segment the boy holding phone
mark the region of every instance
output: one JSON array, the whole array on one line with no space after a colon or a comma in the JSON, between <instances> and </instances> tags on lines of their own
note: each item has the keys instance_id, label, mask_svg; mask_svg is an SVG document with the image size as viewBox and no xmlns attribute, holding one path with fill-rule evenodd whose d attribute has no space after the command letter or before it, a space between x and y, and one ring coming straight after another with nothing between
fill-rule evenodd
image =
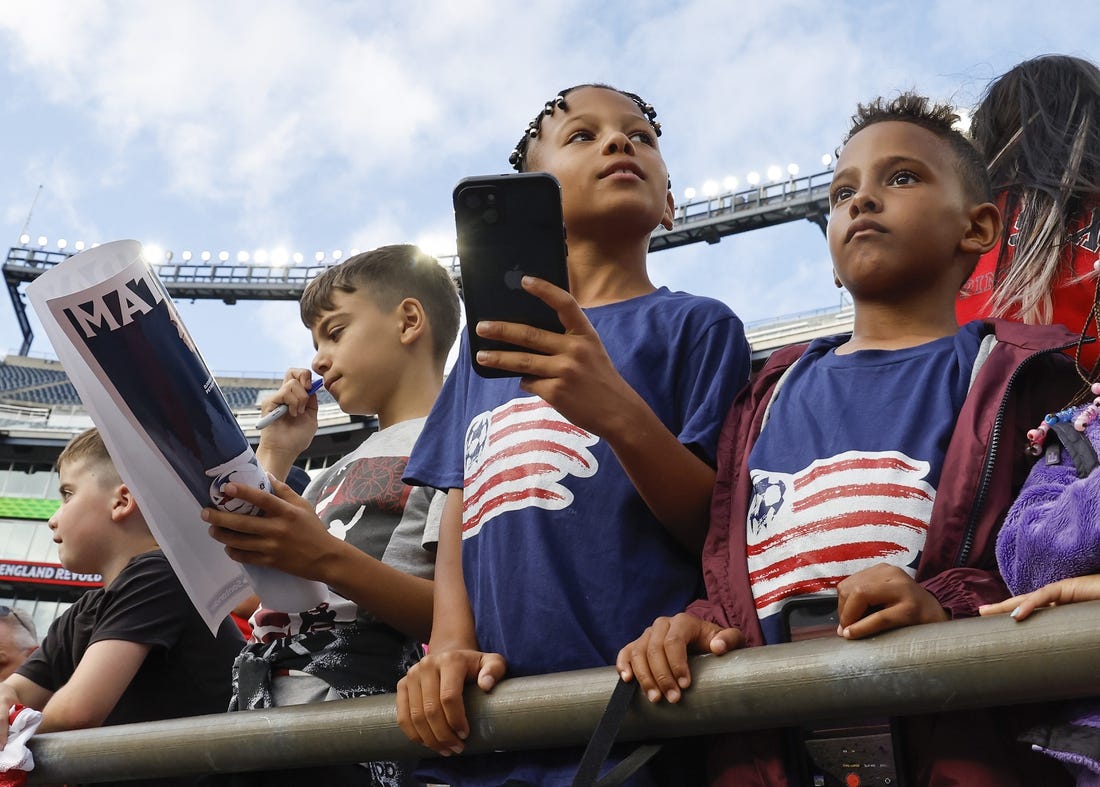
<instances>
[{"instance_id":1,"label":"boy holding phone","mask_svg":"<svg viewBox=\"0 0 1100 787\"><path fill-rule=\"evenodd\" d=\"M671 609L695 596L699 587L699 557L714 476L713 461L718 425L749 370L749 353L740 321L723 303L653 286L646 269L649 235L659 223L671 227L673 203L653 109L637 96L602 86L581 86L562 92L532 123L513 157L517 169L549 172L561 183L564 221L568 232L570 292L527 276L522 288L554 308L565 334L491 320L470 327L478 336L517 345L517 350L481 350L475 359L482 366L518 376L489 380L474 374L464 352L446 384L410 460L406 478L449 491L441 525L432 636L428 656L399 684L398 717L405 734L445 756L461 752L469 730L462 700L462 685L475 680L486 691L507 674L520 676L611 664L618 649L659 609ZM461 758L430 773L449 784L503 784L510 779L542 785L569 784L581 754L574 750Z\"/></svg>"}]
</instances>

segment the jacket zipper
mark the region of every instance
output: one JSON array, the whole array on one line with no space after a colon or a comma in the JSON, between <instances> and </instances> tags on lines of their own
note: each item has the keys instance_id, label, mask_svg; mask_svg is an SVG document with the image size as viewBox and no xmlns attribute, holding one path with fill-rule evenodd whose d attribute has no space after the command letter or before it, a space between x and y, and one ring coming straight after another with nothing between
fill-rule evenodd
<instances>
[{"instance_id":1,"label":"jacket zipper","mask_svg":"<svg viewBox=\"0 0 1100 787\"><path fill-rule=\"evenodd\" d=\"M994 424L993 432L973 506L968 521L964 536L955 565L957 567L964 567L973 545L977 523L987 495L993 469L998 451L1001 431L1009 396L1018 377L1030 362L1040 356L1062 351L1076 345L1072 342L1062 346L1038 351L1023 359L1010 377L1005 389Z\"/></svg>"}]
</instances>

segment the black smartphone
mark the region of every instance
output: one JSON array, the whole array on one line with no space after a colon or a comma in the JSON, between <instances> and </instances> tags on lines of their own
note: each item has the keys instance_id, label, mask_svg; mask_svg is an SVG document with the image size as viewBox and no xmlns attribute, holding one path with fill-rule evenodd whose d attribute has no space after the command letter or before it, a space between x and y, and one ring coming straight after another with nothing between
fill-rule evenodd
<instances>
[{"instance_id":1,"label":"black smartphone","mask_svg":"<svg viewBox=\"0 0 1100 787\"><path fill-rule=\"evenodd\" d=\"M483 367L475 360L478 350L530 350L507 343L478 337L474 329L478 322L485 320L520 323L563 334L564 328L553 309L521 287L523 275L536 276L568 291L567 254L560 185L554 177L546 173L517 173L465 178L456 185L453 193L461 283L472 362L475 372L484 377L518 376L517 373Z\"/></svg>"}]
</instances>

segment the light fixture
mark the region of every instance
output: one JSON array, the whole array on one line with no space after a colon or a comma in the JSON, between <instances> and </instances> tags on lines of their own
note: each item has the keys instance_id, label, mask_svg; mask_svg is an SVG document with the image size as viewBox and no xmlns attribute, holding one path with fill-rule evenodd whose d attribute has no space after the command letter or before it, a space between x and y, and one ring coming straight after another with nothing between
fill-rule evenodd
<instances>
[{"instance_id":1,"label":"light fixture","mask_svg":"<svg viewBox=\"0 0 1100 787\"><path fill-rule=\"evenodd\" d=\"M68 246L67 240L63 239L59 239L57 242L57 246L59 250L63 250Z\"/></svg>"},{"instance_id":2,"label":"light fixture","mask_svg":"<svg viewBox=\"0 0 1100 787\"><path fill-rule=\"evenodd\" d=\"M831 154L826 153L821 156L821 162L823 166L828 167L832 164L833 159Z\"/></svg>"},{"instance_id":3,"label":"light fixture","mask_svg":"<svg viewBox=\"0 0 1100 787\"><path fill-rule=\"evenodd\" d=\"M19 243L24 246L30 244L30 236L25 233L19 236Z\"/></svg>"},{"instance_id":4,"label":"light fixture","mask_svg":"<svg viewBox=\"0 0 1100 787\"><path fill-rule=\"evenodd\" d=\"M148 244L143 246L143 256L151 265L160 265L164 260L164 251L158 244Z\"/></svg>"},{"instance_id":5,"label":"light fixture","mask_svg":"<svg viewBox=\"0 0 1100 787\"><path fill-rule=\"evenodd\" d=\"M229 260L230 256L228 251L223 250L218 253L217 257L220 262L226 262Z\"/></svg>"},{"instance_id":6,"label":"light fixture","mask_svg":"<svg viewBox=\"0 0 1100 787\"><path fill-rule=\"evenodd\" d=\"M787 172L792 178L798 175L800 170L799 166L795 163L790 163L787 167Z\"/></svg>"},{"instance_id":7,"label":"light fixture","mask_svg":"<svg viewBox=\"0 0 1100 787\"><path fill-rule=\"evenodd\" d=\"M81 240L77 240L74 245L74 249L79 252L85 249L85 243Z\"/></svg>"},{"instance_id":8,"label":"light fixture","mask_svg":"<svg viewBox=\"0 0 1100 787\"><path fill-rule=\"evenodd\" d=\"M186 262L190 262L192 259L192 252L188 250L182 251L181 257L182 261Z\"/></svg>"},{"instance_id":9,"label":"light fixture","mask_svg":"<svg viewBox=\"0 0 1100 787\"><path fill-rule=\"evenodd\" d=\"M203 250L200 255L200 259L204 262L208 262L211 260L212 256L211 252L207 250Z\"/></svg>"},{"instance_id":10,"label":"light fixture","mask_svg":"<svg viewBox=\"0 0 1100 787\"><path fill-rule=\"evenodd\" d=\"M702 189L703 195L709 198L716 196L718 192L719 188L717 181L709 180L703 183Z\"/></svg>"},{"instance_id":11,"label":"light fixture","mask_svg":"<svg viewBox=\"0 0 1100 787\"><path fill-rule=\"evenodd\" d=\"M279 246L270 253L270 261L272 266L279 267L284 267L289 263L290 256L286 249ZM259 255L257 252L257 258Z\"/></svg>"},{"instance_id":12,"label":"light fixture","mask_svg":"<svg viewBox=\"0 0 1100 787\"><path fill-rule=\"evenodd\" d=\"M729 176L724 179L723 184L726 190L732 192L737 188L738 183L738 179L734 176Z\"/></svg>"},{"instance_id":13,"label":"light fixture","mask_svg":"<svg viewBox=\"0 0 1100 787\"><path fill-rule=\"evenodd\" d=\"M331 256L334 261L338 261L342 258L343 254L342 250L337 249L333 251Z\"/></svg>"},{"instance_id":14,"label":"light fixture","mask_svg":"<svg viewBox=\"0 0 1100 787\"><path fill-rule=\"evenodd\" d=\"M684 190L684 194L685 200L689 201L695 198L696 194L696 191L694 187L688 187Z\"/></svg>"},{"instance_id":15,"label":"light fixture","mask_svg":"<svg viewBox=\"0 0 1100 787\"><path fill-rule=\"evenodd\" d=\"M782 177L782 171L780 167L776 165L771 165L767 170L767 176L770 182L778 182Z\"/></svg>"},{"instance_id":16,"label":"light fixture","mask_svg":"<svg viewBox=\"0 0 1100 787\"><path fill-rule=\"evenodd\" d=\"M292 255L292 259L295 265L301 265L304 261L304 255L300 252L296 252Z\"/></svg>"},{"instance_id":17,"label":"light fixture","mask_svg":"<svg viewBox=\"0 0 1100 787\"><path fill-rule=\"evenodd\" d=\"M244 250L239 250L236 256L236 261L239 263L246 263L249 261L250 257L249 253Z\"/></svg>"},{"instance_id":18,"label":"light fixture","mask_svg":"<svg viewBox=\"0 0 1100 787\"><path fill-rule=\"evenodd\" d=\"M746 180L748 184L755 187L760 183L760 177L759 173L755 171L752 171L747 174Z\"/></svg>"},{"instance_id":19,"label":"light fixture","mask_svg":"<svg viewBox=\"0 0 1100 787\"><path fill-rule=\"evenodd\" d=\"M48 244L48 239L44 236L38 236L37 241L39 247L44 247Z\"/></svg>"},{"instance_id":20,"label":"light fixture","mask_svg":"<svg viewBox=\"0 0 1100 787\"><path fill-rule=\"evenodd\" d=\"M325 261L325 253L322 251L317 251L314 256L315 261L319 263Z\"/></svg>"}]
</instances>

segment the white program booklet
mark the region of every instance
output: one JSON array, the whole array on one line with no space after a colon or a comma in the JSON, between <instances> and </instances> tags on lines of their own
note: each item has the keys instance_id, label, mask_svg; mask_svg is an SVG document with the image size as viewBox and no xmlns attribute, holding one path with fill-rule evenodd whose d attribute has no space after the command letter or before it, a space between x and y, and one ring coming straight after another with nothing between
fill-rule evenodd
<instances>
[{"instance_id":1,"label":"white program booklet","mask_svg":"<svg viewBox=\"0 0 1100 787\"><path fill-rule=\"evenodd\" d=\"M27 287L27 295L71 381L101 434L123 480L133 491L153 533L199 613L214 632L228 613L254 590L269 609L310 610L324 599L326 586L266 568L238 564L226 555L221 544L210 538L199 513L210 505L244 513L259 513L243 502L225 498L219 490L229 480L267 490L268 480L158 276L143 257L140 243L123 239L79 253L41 275Z\"/></svg>"}]
</instances>

